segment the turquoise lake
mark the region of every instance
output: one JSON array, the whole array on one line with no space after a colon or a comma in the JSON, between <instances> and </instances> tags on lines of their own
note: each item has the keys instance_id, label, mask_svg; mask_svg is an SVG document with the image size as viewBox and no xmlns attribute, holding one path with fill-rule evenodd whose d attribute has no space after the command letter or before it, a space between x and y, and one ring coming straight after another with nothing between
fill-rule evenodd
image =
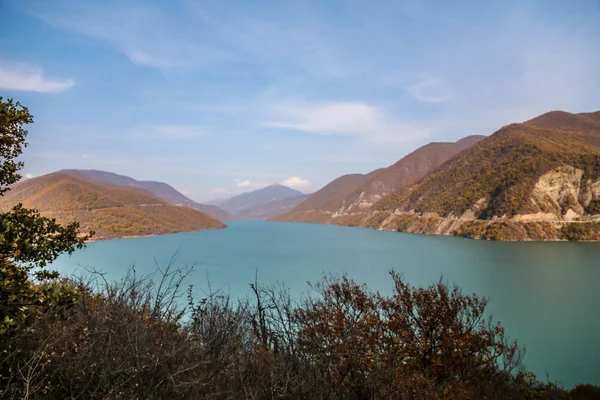
<instances>
[{"instance_id":1,"label":"turquoise lake","mask_svg":"<svg viewBox=\"0 0 600 400\"><path fill-rule=\"evenodd\" d=\"M400 271L409 283L420 286L437 282L440 278L459 285L467 293L473 293L490 298L488 309L504 326L508 334L526 348L525 365L541 379L548 378L568 388L578 383L600 383L600 243L518 243L478 241L451 237L382 232L366 229L310 224L272 223L257 221L235 221L227 229L151 237L95 242L69 256L61 256L53 266L63 273L74 273L86 265L106 272L109 278L119 279L132 263L142 274L156 271L156 262L164 266L174 253L178 252L178 266L195 264L195 273L189 281L198 290L206 287L207 276L215 286L224 287L234 296L247 294L249 285L258 273L259 282L266 284L284 282L296 297L308 290L307 281L317 280L325 273L346 274L358 281L367 283L371 289L389 293L392 288L388 270Z\"/></svg>"}]
</instances>

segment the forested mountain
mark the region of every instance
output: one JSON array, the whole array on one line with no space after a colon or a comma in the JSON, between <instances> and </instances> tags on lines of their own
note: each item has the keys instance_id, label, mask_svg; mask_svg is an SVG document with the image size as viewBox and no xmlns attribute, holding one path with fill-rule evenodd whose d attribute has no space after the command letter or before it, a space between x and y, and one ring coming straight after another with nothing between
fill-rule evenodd
<instances>
[{"instance_id":1,"label":"forested mountain","mask_svg":"<svg viewBox=\"0 0 600 400\"><path fill-rule=\"evenodd\" d=\"M372 210L382 212L395 212L396 216L380 224L380 228L389 229L400 223L400 229L428 232L433 229L436 233L451 233L473 237L500 239L567 239L600 240L600 112L575 114L555 110L526 122L506 126L433 172L416 185L401 189L379 201Z\"/></svg>"},{"instance_id":2,"label":"forested mountain","mask_svg":"<svg viewBox=\"0 0 600 400\"><path fill-rule=\"evenodd\" d=\"M10 191L0 198L0 209L7 210L18 203L22 203L25 207L38 209L42 215L54 218L60 223L79 221L83 232L92 230L96 232L94 239L104 239L129 236L151 235L227 227L223 223L193 208L172 205L144 189L133 187L117 186L97 180L62 172L58 172L22 181L12 186Z\"/></svg>"},{"instance_id":3,"label":"forested mountain","mask_svg":"<svg viewBox=\"0 0 600 400\"><path fill-rule=\"evenodd\" d=\"M198 203L190 199L166 183L153 181L139 181L129 177L105 171L96 170L74 169L68 169L60 171L67 173L86 177L107 182L114 185L119 186L135 187L145 189L168 203L176 205L181 205L197 209L221 221L227 221L234 218L231 214L220 208L214 205L207 205Z\"/></svg>"},{"instance_id":4,"label":"forested mountain","mask_svg":"<svg viewBox=\"0 0 600 400\"><path fill-rule=\"evenodd\" d=\"M336 179L312 195L306 200L288 213L273 218L278 221L313 222L327 222L332 218L353 213L369 210L373 204L388 194L401 187L412 184L453 156L481 140L484 136L470 136L453 143L430 143L416 150L389 167L378 169L366 175L358 174L345 175Z\"/></svg>"},{"instance_id":5,"label":"forested mountain","mask_svg":"<svg viewBox=\"0 0 600 400\"><path fill-rule=\"evenodd\" d=\"M319 213L294 215L294 211L276 219L321 222L423 233L450 234L476 238L507 240L600 240L600 112L575 114L559 111L553 111L528 121L505 126L487 138L470 137L457 142L453 151L438 152L436 156L431 155L431 145L441 149L440 144L427 145L404 158L393 166L383 170L361 184L347 197L339 208L334 207ZM396 182L396 189L377 199L376 189L394 186L388 182Z\"/></svg>"}]
</instances>

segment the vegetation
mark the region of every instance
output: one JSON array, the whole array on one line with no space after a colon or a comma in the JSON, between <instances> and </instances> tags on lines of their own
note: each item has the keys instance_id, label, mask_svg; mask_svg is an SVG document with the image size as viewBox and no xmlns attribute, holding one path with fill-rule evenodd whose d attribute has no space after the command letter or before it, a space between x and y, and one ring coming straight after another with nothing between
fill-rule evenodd
<instances>
[{"instance_id":1,"label":"vegetation","mask_svg":"<svg viewBox=\"0 0 600 400\"><path fill-rule=\"evenodd\" d=\"M566 224L561 228L561 232L565 240L580 241L600 241L600 222L590 222L585 224L579 223Z\"/></svg>"},{"instance_id":2,"label":"vegetation","mask_svg":"<svg viewBox=\"0 0 600 400\"><path fill-rule=\"evenodd\" d=\"M37 209L44 215L54 217L59 223L67 223L74 220L78 221L83 229L95 231L97 240L117 237L159 234L226 227L223 223L196 210L190 208L171 205L143 189L127 187L109 186L88 178L67 173L53 173L36 178L20 182L12 187L0 201L0 209L7 209L18 203Z\"/></svg>"},{"instance_id":3,"label":"vegetation","mask_svg":"<svg viewBox=\"0 0 600 400\"><path fill-rule=\"evenodd\" d=\"M342 176L334 180L287 213L277 216L273 220L277 221L300 222L316 222L314 214L318 212L329 216L327 223L346 225L346 216L332 218L331 213L341 211L345 214L354 214L366 211L368 207L361 206L361 201L371 202L402 187L412 184L437 167L460 152L481 140L484 136L469 136L455 143L430 143L416 150L389 167L375 170L366 175L358 174L351 174Z\"/></svg>"},{"instance_id":4,"label":"vegetation","mask_svg":"<svg viewBox=\"0 0 600 400\"><path fill-rule=\"evenodd\" d=\"M33 399L94 398L113 399L280 398L363 399L387 398L410 399L587 399L597 395L600 388L583 384L568 392L551 383L543 383L522 369L520 348L507 338L501 325L486 316L487 300L462 292L441 282L426 288L412 288L393 272L394 292L390 297L375 293L345 277L327 277L312 285L313 292L302 302L294 303L285 287L262 287L257 283L251 284L251 299L234 301L222 292L209 290L203 298L196 300L191 289L186 292L182 284L192 269L175 269L173 262L155 275L139 277L133 267L120 282L110 282L98 271L79 278L64 278L46 268L58 255L82 247L88 235L80 235L77 222L63 226L20 205L0 216L0 397L4 399ZM0 193L19 179L17 158L26 135L23 125L32 121L26 108L0 98L0 149L5 167L0 170Z\"/></svg>"},{"instance_id":5,"label":"vegetation","mask_svg":"<svg viewBox=\"0 0 600 400\"><path fill-rule=\"evenodd\" d=\"M57 224L55 220L43 217L37 211L27 209L18 204L9 211L0 213L0 335L7 334L31 317L31 307L38 309L61 303L70 296L59 298L55 296L57 287L54 283L44 286L31 286L30 277L40 281L57 278L57 274L46 270L45 266L63 252L71 253L77 248L81 248L83 244L91 235L79 235L79 224L75 222L64 226ZM27 108L9 99L5 101L0 96L0 194L4 195L21 177L18 172L24 164L15 160L27 145L26 140L27 132L24 128L25 124L31 123L33 119Z\"/></svg>"},{"instance_id":6,"label":"vegetation","mask_svg":"<svg viewBox=\"0 0 600 400\"><path fill-rule=\"evenodd\" d=\"M432 143L417 150L390 167L375 171L368 175L356 175L361 180L353 185L341 185L354 175L341 177L314 194L294 209L274 220L326 223L419 233L453 234L465 237L493 240L600 240L599 224L588 217L600 214L600 113L571 114L563 112L550 112L525 123L508 125L484 140L479 137L468 137L454 144L444 143ZM525 214L533 214L524 219L514 218ZM334 196L344 188L343 196ZM569 221L561 221L565 215L569 215ZM371 208L367 205L380 198Z\"/></svg>"},{"instance_id":7,"label":"vegetation","mask_svg":"<svg viewBox=\"0 0 600 400\"><path fill-rule=\"evenodd\" d=\"M198 301L188 292L187 306L183 306L186 291L181 284L190 270L175 269L172 264L155 276L139 277L132 268L122 281L110 283L97 273L73 280L58 279L37 286L53 285L64 301L39 310L27 321L2 334L0 365L0 397L5 398L191 398L279 398L366 399L387 398L410 399L584 399L599 388L584 384L568 392L551 383L541 383L524 370L521 361L522 352L515 342L508 340L502 327L486 315L486 300L440 282L425 288L413 288L392 272L395 289L390 297L375 293L345 277L327 277L312 285L313 292L301 303L293 303L285 287L264 287L252 283L250 299L235 301L220 291L209 291Z\"/></svg>"},{"instance_id":8,"label":"vegetation","mask_svg":"<svg viewBox=\"0 0 600 400\"><path fill-rule=\"evenodd\" d=\"M170 204L186 206L200 211L220 221L224 221L233 219L232 215L214 205L206 205L197 203L182 194L166 183L153 181L138 181L129 177L105 171L91 170L68 169L59 171L61 172L76 176L104 182L114 186L128 187L132 188L145 189L162 200Z\"/></svg>"},{"instance_id":9,"label":"vegetation","mask_svg":"<svg viewBox=\"0 0 600 400\"><path fill-rule=\"evenodd\" d=\"M94 231L96 239L193 231L226 227L223 223L196 210L171 205L144 189L112 186L88 178L83 174L55 173L19 182L22 178L18 173L24 163L15 161L26 146L26 125L32 123L33 119L27 108L9 99L5 101L0 98L0 206L2 221L3 245L10 249L13 244L10 240L19 240L19 245L29 244L43 236L57 245L51 256L66 250L73 250L68 246L80 226L85 231ZM23 234L23 227L29 228L31 234L37 234L35 238ZM84 236L74 245L79 246L90 236Z\"/></svg>"},{"instance_id":10,"label":"vegetation","mask_svg":"<svg viewBox=\"0 0 600 400\"><path fill-rule=\"evenodd\" d=\"M490 219L495 216L504 216L551 211L531 202L530 196L536 183L543 174L564 165L568 165L585 171L581 182L600 179L600 125L589 117L564 113L550 113L526 123L506 126L487 139L477 144L457 158L452 159L411 188L405 188L383 199L374 207L378 210L392 210L397 208L422 212L436 212L441 215L451 215L459 216L481 199L489 197L489 203L478 212L477 218ZM567 114L566 122L563 114Z\"/></svg>"}]
</instances>

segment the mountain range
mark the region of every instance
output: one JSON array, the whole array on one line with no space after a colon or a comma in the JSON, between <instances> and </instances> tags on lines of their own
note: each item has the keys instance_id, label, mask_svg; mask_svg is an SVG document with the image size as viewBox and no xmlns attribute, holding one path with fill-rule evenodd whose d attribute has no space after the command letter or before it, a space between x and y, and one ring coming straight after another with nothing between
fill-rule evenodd
<instances>
[{"instance_id":1,"label":"mountain range","mask_svg":"<svg viewBox=\"0 0 600 400\"><path fill-rule=\"evenodd\" d=\"M507 125L488 137L469 137L452 144L433 143L422 147L389 167L363 176L349 175L336 179L289 212L272 220L280 221L317 222L368 227L385 230L438 234L449 234L475 238L505 240L600 240L600 112L575 114L559 111L552 111L526 122Z\"/></svg>"},{"instance_id":2,"label":"mountain range","mask_svg":"<svg viewBox=\"0 0 600 400\"><path fill-rule=\"evenodd\" d=\"M221 221L226 221L234 219L233 215L222 209L214 205L207 205L198 203L190 199L166 183L153 181L139 181L127 176L105 171L96 170L74 169L66 169L59 172L81 176L105 182L117 186L141 188L146 190L163 200L174 205L181 205L196 209L212 217Z\"/></svg>"},{"instance_id":3,"label":"mountain range","mask_svg":"<svg viewBox=\"0 0 600 400\"><path fill-rule=\"evenodd\" d=\"M83 232L95 231L95 240L125 237L151 235L209 229L226 228L225 224L197 210L184 206L176 206L168 203L145 189L136 187L115 185L107 182L90 178L82 174L56 172L39 177L24 180L12 186L10 191L0 198L0 209L6 211L18 203L30 208L38 209L42 215L54 218L60 223L79 221Z\"/></svg>"},{"instance_id":4,"label":"mountain range","mask_svg":"<svg viewBox=\"0 0 600 400\"><path fill-rule=\"evenodd\" d=\"M278 184L274 184L269 186L246 193L241 194L225 200L215 203L221 208L233 215L238 219L267 219L288 211L300 203L309 196L297 190Z\"/></svg>"},{"instance_id":5,"label":"mountain range","mask_svg":"<svg viewBox=\"0 0 600 400\"><path fill-rule=\"evenodd\" d=\"M455 155L483 139L485 136L469 136L454 143L438 142L428 144L416 150L389 167L375 170L367 174L355 174L345 175L336 179L315 193L288 213L275 217L274 220L281 221L310 222L329 222L334 218L370 209L377 201L401 187L412 184Z\"/></svg>"},{"instance_id":6,"label":"mountain range","mask_svg":"<svg viewBox=\"0 0 600 400\"><path fill-rule=\"evenodd\" d=\"M136 180L127 176L96 170L66 170L18 182L0 201L0 209L5 210L20 202L62 222L80 221L83 230L95 230L97 239L201 230L226 227L220 220L243 219L267 219L273 221L308 222L367 227L383 230L455 235L473 238L505 240L600 240L600 112L574 114L554 110L526 122L507 125L489 136L468 136L456 142L434 142L421 147L389 166L364 174L350 174L339 177L311 195L277 184L239 195L212 205L198 204L164 182Z\"/></svg>"}]
</instances>

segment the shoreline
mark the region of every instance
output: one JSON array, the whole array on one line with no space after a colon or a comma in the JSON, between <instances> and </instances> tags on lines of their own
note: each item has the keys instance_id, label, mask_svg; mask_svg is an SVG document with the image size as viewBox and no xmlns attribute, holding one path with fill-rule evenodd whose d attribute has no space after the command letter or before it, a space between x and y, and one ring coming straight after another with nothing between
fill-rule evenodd
<instances>
[{"instance_id":1,"label":"shoreline","mask_svg":"<svg viewBox=\"0 0 600 400\"><path fill-rule=\"evenodd\" d=\"M154 233L150 234L130 235L119 236L109 237L102 237L98 238L94 236L85 242L86 244L89 243L104 241L120 239L132 239L150 237L160 236L167 235L172 235L182 233L200 232L204 231L225 229L229 226L226 226L218 228L206 228L198 230L187 230L174 232Z\"/></svg>"},{"instance_id":2,"label":"shoreline","mask_svg":"<svg viewBox=\"0 0 600 400\"><path fill-rule=\"evenodd\" d=\"M392 212L357 213L333 216L334 213L313 211L306 213L298 219L292 220L270 220L270 222L283 222L319 224L366 228L381 231L411 233L441 236L452 236L476 240L515 242L583 242L596 243L600 242L600 221L528 220L503 219L487 220L452 218L446 218L407 212L398 213Z\"/></svg>"}]
</instances>

